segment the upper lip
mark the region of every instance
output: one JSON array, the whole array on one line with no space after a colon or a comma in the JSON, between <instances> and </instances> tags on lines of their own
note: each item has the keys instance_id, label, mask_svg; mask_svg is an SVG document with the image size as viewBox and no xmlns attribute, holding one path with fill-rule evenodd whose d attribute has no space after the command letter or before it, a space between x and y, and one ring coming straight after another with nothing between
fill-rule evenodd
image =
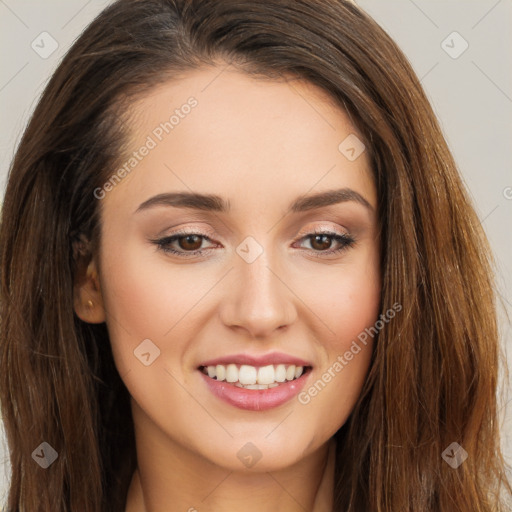
<instances>
[{"instance_id":1,"label":"upper lip","mask_svg":"<svg viewBox=\"0 0 512 512\"><path fill-rule=\"evenodd\" d=\"M257 366L262 366L282 364L286 364L298 366L312 366L311 363L297 357L282 353L275 352L270 354L260 355L238 354L230 355L208 360L200 364L199 367L233 364Z\"/></svg>"}]
</instances>

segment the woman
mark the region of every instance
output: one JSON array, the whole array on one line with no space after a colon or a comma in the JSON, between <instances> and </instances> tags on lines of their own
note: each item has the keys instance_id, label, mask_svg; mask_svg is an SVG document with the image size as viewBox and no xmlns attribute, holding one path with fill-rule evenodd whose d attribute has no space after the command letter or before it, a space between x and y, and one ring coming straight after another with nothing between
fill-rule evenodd
<instances>
[{"instance_id":1,"label":"woman","mask_svg":"<svg viewBox=\"0 0 512 512\"><path fill-rule=\"evenodd\" d=\"M13 469L7 509L33 511L254 511L505 511L504 492L510 492L499 444L496 405L498 342L488 246L428 101L406 58L377 24L351 3L339 0L310 1L119 0L103 11L74 44L47 86L15 155L6 191L1 230L1 405Z\"/></svg>"}]
</instances>

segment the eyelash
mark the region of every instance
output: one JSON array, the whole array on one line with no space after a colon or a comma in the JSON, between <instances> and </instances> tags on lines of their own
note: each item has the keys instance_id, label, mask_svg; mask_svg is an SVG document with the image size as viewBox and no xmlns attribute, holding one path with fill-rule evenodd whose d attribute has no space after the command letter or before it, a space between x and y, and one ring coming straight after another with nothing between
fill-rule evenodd
<instances>
[{"instance_id":1,"label":"eyelash","mask_svg":"<svg viewBox=\"0 0 512 512\"><path fill-rule=\"evenodd\" d=\"M170 247L170 244L177 240L192 235L198 236L212 243L212 240L206 235L201 233L186 231L179 231L169 236L159 239L149 240L165 253L173 254L179 257L187 258L200 255L213 248L203 249L199 249L192 251L179 251ZM321 251L310 249L310 251L315 253L322 257L325 255L331 255L340 253L355 245L356 239L349 235L325 231L315 231L300 238L302 240L310 239L315 236L320 235L328 236L342 245L337 249L330 249L325 251Z\"/></svg>"}]
</instances>

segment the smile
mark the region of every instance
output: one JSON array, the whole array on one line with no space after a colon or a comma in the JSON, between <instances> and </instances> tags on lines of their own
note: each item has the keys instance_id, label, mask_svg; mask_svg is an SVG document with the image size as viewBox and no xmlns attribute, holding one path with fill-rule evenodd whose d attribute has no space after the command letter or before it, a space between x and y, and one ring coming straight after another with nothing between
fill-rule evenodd
<instances>
[{"instance_id":1,"label":"smile","mask_svg":"<svg viewBox=\"0 0 512 512\"><path fill-rule=\"evenodd\" d=\"M226 403L239 409L254 411L263 411L277 407L291 401L301 390L312 372L312 365L305 360L282 353L273 353L262 356L251 356L247 354L236 354L203 362L197 369L208 390L217 398Z\"/></svg>"},{"instance_id":2,"label":"smile","mask_svg":"<svg viewBox=\"0 0 512 512\"><path fill-rule=\"evenodd\" d=\"M262 390L277 387L284 383L298 379L304 373L305 367L301 366L280 364L276 365L268 365L259 367L248 365L237 365L233 363L226 365L219 365L204 366L200 367L201 371L210 378L219 381L223 381L233 384L234 386L252 390Z\"/></svg>"}]
</instances>

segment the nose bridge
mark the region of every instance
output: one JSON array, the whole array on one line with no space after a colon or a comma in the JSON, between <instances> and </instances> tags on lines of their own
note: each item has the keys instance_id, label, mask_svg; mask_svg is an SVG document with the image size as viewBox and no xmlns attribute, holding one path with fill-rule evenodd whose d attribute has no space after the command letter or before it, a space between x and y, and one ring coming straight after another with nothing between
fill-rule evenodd
<instances>
[{"instance_id":1,"label":"nose bridge","mask_svg":"<svg viewBox=\"0 0 512 512\"><path fill-rule=\"evenodd\" d=\"M286 281L284 276L278 275L283 272L277 269L282 268L277 263L269 250L264 250L253 260L245 255L258 248L250 245L250 240L248 245L240 244L235 257L235 270L232 275L232 281L226 296L227 306L224 310L223 322L228 326L236 326L244 328L254 337L268 336L276 329L289 324L293 322L296 316L291 293L282 281ZM242 252L249 246L248 253Z\"/></svg>"}]
</instances>

